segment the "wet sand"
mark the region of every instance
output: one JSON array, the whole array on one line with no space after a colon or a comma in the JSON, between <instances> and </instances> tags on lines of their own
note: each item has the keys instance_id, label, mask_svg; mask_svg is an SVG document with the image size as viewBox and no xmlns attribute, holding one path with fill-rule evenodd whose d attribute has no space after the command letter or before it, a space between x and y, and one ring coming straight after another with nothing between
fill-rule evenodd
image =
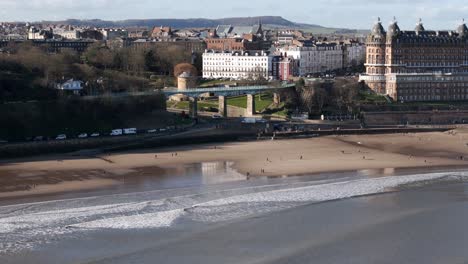
<instances>
[{"instance_id":1,"label":"wet sand","mask_svg":"<svg viewBox=\"0 0 468 264\"><path fill-rule=\"evenodd\" d=\"M461 129L445 133L402 134L348 136L290 140L266 141L188 146L175 148L135 151L90 157L74 157L67 155L46 156L29 159L7 160L0 162L0 198L43 194L118 187L125 181L142 177L156 177L167 168L181 165L208 162L230 161L234 162L233 168L241 173L250 177L266 176L301 175L318 173L393 168L420 168L426 170L439 167L464 166L468 165L468 130Z\"/></svg>"}]
</instances>

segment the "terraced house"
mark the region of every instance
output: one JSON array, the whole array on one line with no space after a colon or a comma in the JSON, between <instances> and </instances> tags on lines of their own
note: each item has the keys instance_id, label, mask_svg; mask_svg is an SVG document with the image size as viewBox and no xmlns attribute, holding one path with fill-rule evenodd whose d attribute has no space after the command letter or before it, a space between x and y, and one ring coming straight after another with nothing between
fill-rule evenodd
<instances>
[{"instance_id":1,"label":"terraced house","mask_svg":"<svg viewBox=\"0 0 468 264\"><path fill-rule=\"evenodd\" d=\"M273 56L269 55L269 53L264 51L230 51L222 52L210 50L210 51L207 50L203 55L203 78L208 79L230 79L234 80L249 79L269 79L272 75L272 64Z\"/></svg>"}]
</instances>

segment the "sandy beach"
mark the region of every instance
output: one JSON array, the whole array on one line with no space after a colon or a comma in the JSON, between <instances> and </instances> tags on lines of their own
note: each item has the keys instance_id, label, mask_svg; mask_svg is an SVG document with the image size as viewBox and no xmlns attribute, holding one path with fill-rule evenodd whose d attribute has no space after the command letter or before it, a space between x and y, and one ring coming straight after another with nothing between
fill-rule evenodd
<instances>
[{"instance_id":1,"label":"sandy beach","mask_svg":"<svg viewBox=\"0 0 468 264\"><path fill-rule=\"evenodd\" d=\"M266 176L300 175L327 172L393 168L426 168L448 166L468 166L468 130L460 129L444 133L400 134L348 136L332 136L319 138L288 140L248 142L189 146L168 149L138 150L122 153L105 154L94 157L74 157L67 155L44 156L28 159L6 160L0 162L0 198L63 192L99 188L122 184L122 179L146 175L157 174L166 167L212 161L232 161L236 170L251 177Z\"/></svg>"}]
</instances>

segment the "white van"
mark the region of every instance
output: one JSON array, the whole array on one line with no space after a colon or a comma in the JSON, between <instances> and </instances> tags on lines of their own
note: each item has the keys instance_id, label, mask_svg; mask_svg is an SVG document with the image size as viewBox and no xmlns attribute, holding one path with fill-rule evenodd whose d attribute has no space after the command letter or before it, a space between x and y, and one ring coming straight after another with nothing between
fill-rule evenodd
<instances>
[{"instance_id":1,"label":"white van","mask_svg":"<svg viewBox=\"0 0 468 264\"><path fill-rule=\"evenodd\" d=\"M56 140L63 140L67 139L67 136L64 134L60 134L62 135L58 135L56 138Z\"/></svg>"},{"instance_id":2,"label":"white van","mask_svg":"<svg viewBox=\"0 0 468 264\"><path fill-rule=\"evenodd\" d=\"M124 129L124 134L128 135L132 135L137 134L137 129L135 128L128 128Z\"/></svg>"},{"instance_id":3,"label":"white van","mask_svg":"<svg viewBox=\"0 0 468 264\"><path fill-rule=\"evenodd\" d=\"M87 133L83 133L79 135L78 136L79 139L83 139L88 137L88 134Z\"/></svg>"},{"instance_id":4,"label":"white van","mask_svg":"<svg viewBox=\"0 0 468 264\"><path fill-rule=\"evenodd\" d=\"M114 131L113 129L110 135L111 136L119 136L123 135L123 130L121 129L115 129Z\"/></svg>"},{"instance_id":5,"label":"white van","mask_svg":"<svg viewBox=\"0 0 468 264\"><path fill-rule=\"evenodd\" d=\"M257 119L252 117L245 117L247 118L243 118L242 123L247 124L253 124L257 123Z\"/></svg>"}]
</instances>

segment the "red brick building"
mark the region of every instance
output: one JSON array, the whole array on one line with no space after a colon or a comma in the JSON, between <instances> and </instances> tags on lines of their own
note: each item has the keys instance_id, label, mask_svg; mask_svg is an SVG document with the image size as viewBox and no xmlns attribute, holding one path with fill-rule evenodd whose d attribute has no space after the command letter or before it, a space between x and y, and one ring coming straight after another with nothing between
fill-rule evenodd
<instances>
[{"instance_id":1,"label":"red brick building","mask_svg":"<svg viewBox=\"0 0 468 264\"><path fill-rule=\"evenodd\" d=\"M207 49L211 50L220 51L230 51L251 50L261 50L262 48L262 43L258 42L252 42L245 39L239 38L210 38L205 40L205 41L207 45Z\"/></svg>"},{"instance_id":2,"label":"red brick building","mask_svg":"<svg viewBox=\"0 0 468 264\"><path fill-rule=\"evenodd\" d=\"M223 25L219 25L214 32L210 33L210 38L205 40L208 50L221 51L231 51L262 50L264 45L263 40L264 35L263 30L261 24L253 26L239 26Z\"/></svg>"},{"instance_id":3,"label":"red brick building","mask_svg":"<svg viewBox=\"0 0 468 264\"><path fill-rule=\"evenodd\" d=\"M286 58L281 58L281 59L278 63L278 79L283 81L288 80L294 76L296 69L295 65L295 61L291 58L285 57Z\"/></svg>"},{"instance_id":4,"label":"red brick building","mask_svg":"<svg viewBox=\"0 0 468 264\"><path fill-rule=\"evenodd\" d=\"M167 38L172 36L172 31L171 27L166 27L160 26L162 27L154 27L151 33L151 37L154 38Z\"/></svg>"}]
</instances>

